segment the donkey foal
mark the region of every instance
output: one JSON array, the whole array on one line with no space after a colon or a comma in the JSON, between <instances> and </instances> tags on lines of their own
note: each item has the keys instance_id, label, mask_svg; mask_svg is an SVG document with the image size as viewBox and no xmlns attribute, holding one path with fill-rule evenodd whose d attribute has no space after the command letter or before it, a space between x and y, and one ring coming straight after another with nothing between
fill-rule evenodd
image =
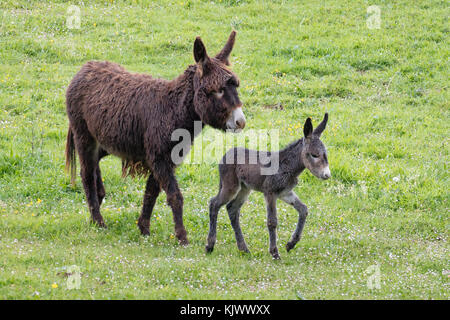
<instances>
[{"instance_id":1,"label":"donkey foal","mask_svg":"<svg viewBox=\"0 0 450 320\"><path fill-rule=\"evenodd\" d=\"M291 250L300 239L301 235L308 212L306 205L301 202L292 189L298 184L297 178L306 167L316 177L326 180L331 177L328 162L326 149L319 137L327 125L328 115L326 112L324 118L314 131L309 117L304 124L304 137L292 143L279 152L272 153L264 151L257 151L240 148L232 148L225 154L219 166L220 178L220 186L218 195L210 200L210 228L206 248L207 253L212 252L216 241L216 228L218 212L222 206L226 205L231 224L234 230L238 249L245 252L249 252L242 233L239 222L240 209L246 200L252 189L264 193L267 209L267 223L270 245L269 251L276 260L280 258L276 243L277 238L276 231L277 225L276 202L278 198L291 205L299 212L299 218L297 226L290 240L286 246L287 251ZM261 175L261 169L268 166L262 163L262 157L271 161L279 161L278 169L273 175ZM234 160L227 164L228 159Z\"/></svg>"}]
</instances>

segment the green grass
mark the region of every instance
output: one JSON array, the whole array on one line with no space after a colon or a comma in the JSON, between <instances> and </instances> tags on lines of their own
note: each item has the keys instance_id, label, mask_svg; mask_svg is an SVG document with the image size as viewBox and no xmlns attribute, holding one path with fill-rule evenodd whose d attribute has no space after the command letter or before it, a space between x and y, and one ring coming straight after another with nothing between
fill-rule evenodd
<instances>
[{"instance_id":1,"label":"green grass","mask_svg":"<svg viewBox=\"0 0 450 320\"><path fill-rule=\"evenodd\" d=\"M449 79L448 4L444 1L320 1L148 1L84 1L81 7L81 29L67 29L67 3L17 0L2 0L0 7L0 299L119 299L130 298L157 299L297 299L299 295L309 299L449 299L449 137ZM327 110L331 118L322 139L328 148L332 179L323 182L306 173L302 174L296 191L310 209L302 240L288 255L283 248L298 220L294 209L279 202L279 245L282 261L273 261L269 253L263 196L254 192L242 210L242 228L252 255L240 255L224 208L219 215L217 248L210 256L203 253L208 227L208 201L218 189L218 166L210 163L183 165L176 171L185 200L184 217L191 245L181 248L174 237L172 217L163 194L158 200L151 222L151 236L141 237L135 224L141 208L145 180L120 177L120 160L110 157L101 162L107 195L101 210L109 228L102 231L89 224L89 216L79 176L74 188L64 170L64 148L68 122L65 112L65 88L84 62L93 59L115 61L136 72L144 72L169 79L178 75L193 61L192 48L194 38L201 34L210 55L221 49L232 27L239 31L232 57L233 69L241 79L240 93L247 117L247 129L279 129L282 147L300 136L305 118L311 116L316 126ZM63 270L72 265L78 265L82 273L80 290L68 290ZM367 7L374 4L381 8L381 29L366 28ZM369 288L367 269L376 264L380 269L380 288ZM283 109L270 107L281 104Z\"/></svg>"}]
</instances>

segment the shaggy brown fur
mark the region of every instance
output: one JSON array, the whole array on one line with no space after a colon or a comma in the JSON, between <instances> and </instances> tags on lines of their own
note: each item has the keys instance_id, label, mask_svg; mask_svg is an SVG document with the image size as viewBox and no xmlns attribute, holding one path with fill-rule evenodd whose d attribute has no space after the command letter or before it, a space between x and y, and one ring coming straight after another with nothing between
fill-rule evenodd
<instances>
[{"instance_id":1,"label":"shaggy brown fur","mask_svg":"<svg viewBox=\"0 0 450 320\"><path fill-rule=\"evenodd\" d=\"M178 77L172 81L157 79L145 74L132 74L119 65L109 62L92 61L85 64L70 83L66 93L67 111L70 123L67 137L66 154L66 166L71 171L72 183L75 178L75 149L80 159L82 181L93 221L99 225L105 227L104 221L100 213L100 206L105 194L98 161L108 154L116 155L123 160L123 174L141 174L148 175L142 211L138 221L138 225L143 236L149 234L151 212L161 189L166 192L168 205L172 208L175 225L175 234L182 244L188 244L182 216L183 198L178 186L174 173L176 165L171 158L171 150L177 142L171 140L172 131L182 128L191 132L191 144L194 138L194 121L202 121L202 126L206 124L218 129L224 130L230 127L229 120L236 109L242 107L237 92L239 81L236 75L226 67L235 39L235 31L233 31L221 52L214 58L209 57L201 40L198 36L194 43L194 55L196 64L190 66ZM244 128L245 121L236 121L230 128Z\"/></svg>"}]
</instances>

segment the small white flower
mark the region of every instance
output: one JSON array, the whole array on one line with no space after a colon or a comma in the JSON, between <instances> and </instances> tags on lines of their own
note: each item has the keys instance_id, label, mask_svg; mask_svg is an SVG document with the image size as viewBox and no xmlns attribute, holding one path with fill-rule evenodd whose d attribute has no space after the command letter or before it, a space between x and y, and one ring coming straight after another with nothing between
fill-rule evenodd
<instances>
[{"instance_id":1,"label":"small white flower","mask_svg":"<svg viewBox=\"0 0 450 320\"><path fill-rule=\"evenodd\" d=\"M399 182L400 180L400 176L396 176L398 177L394 177L393 180L395 182Z\"/></svg>"}]
</instances>

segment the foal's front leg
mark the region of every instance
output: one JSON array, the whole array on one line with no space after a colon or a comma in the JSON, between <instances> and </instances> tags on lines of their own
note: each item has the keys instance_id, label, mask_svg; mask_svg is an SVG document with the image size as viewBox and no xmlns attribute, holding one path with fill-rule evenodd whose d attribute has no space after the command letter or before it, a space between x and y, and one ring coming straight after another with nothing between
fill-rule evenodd
<instances>
[{"instance_id":1,"label":"foal's front leg","mask_svg":"<svg viewBox=\"0 0 450 320\"><path fill-rule=\"evenodd\" d=\"M276 197L272 194L266 194L265 197L267 209L267 225L269 232L269 251L272 255L274 259L280 259L278 251L276 241L277 243L277 236L276 232L277 224L276 199Z\"/></svg>"},{"instance_id":2,"label":"foal's front leg","mask_svg":"<svg viewBox=\"0 0 450 320\"><path fill-rule=\"evenodd\" d=\"M290 193L280 198L285 202L291 205L298 211L299 215L298 223L296 228L292 236L290 241L286 244L286 248L288 252L295 246L300 239L306 219L308 214L308 210L306 205L302 203L295 193L292 190Z\"/></svg>"},{"instance_id":3,"label":"foal's front leg","mask_svg":"<svg viewBox=\"0 0 450 320\"><path fill-rule=\"evenodd\" d=\"M250 252L244 239L240 226L239 215L240 217L240 210L242 206L245 202L251 190L243 186L236 196L234 200L233 200L227 204L227 209L231 224L235 233L236 240L238 249L241 251L249 253Z\"/></svg>"}]
</instances>

